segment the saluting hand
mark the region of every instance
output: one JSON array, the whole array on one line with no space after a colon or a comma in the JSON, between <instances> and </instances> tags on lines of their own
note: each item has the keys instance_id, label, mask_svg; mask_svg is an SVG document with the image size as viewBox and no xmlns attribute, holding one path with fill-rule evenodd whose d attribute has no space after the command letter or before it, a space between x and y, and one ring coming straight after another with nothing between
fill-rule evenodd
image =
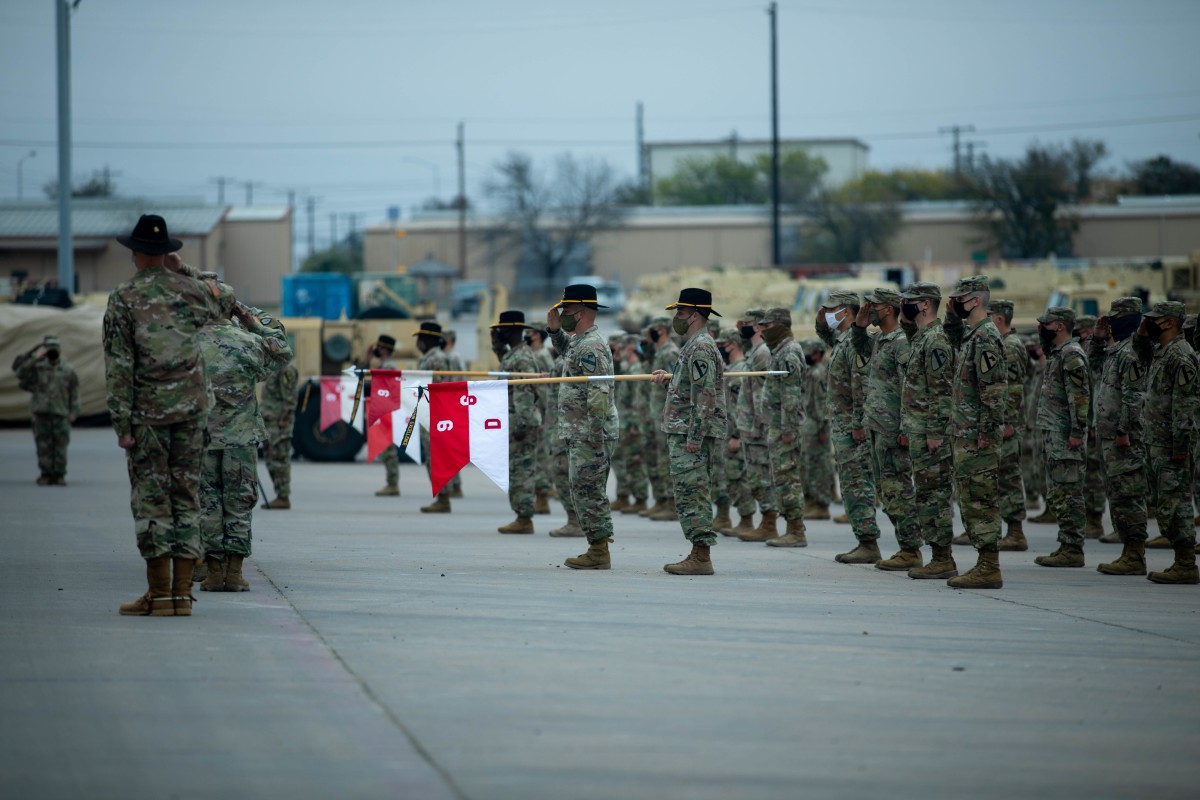
<instances>
[{"instance_id":1,"label":"saluting hand","mask_svg":"<svg viewBox=\"0 0 1200 800\"><path fill-rule=\"evenodd\" d=\"M560 327L560 311L555 307L551 307L547 313L547 328L552 332L558 331Z\"/></svg>"}]
</instances>

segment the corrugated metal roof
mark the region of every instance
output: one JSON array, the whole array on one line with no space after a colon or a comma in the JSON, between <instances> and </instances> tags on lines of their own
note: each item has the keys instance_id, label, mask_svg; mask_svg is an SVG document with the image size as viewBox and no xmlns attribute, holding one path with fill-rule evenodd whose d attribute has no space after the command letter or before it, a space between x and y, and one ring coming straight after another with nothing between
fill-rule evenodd
<instances>
[{"instance_id":1,"label":"corrugated metal roof","mask_svg":"<svg viewBox=\"0 0 1200 800\"><path fill-rule=\"evenodd\" d=\"M170 204L138 199L124 200L77 200L72 203L72 237L109 237L130 233L142 213L155 213L164 217L170 234L175 237L208 235L220 222L227 211L227 206L195 204ZM41 202L10 203L0 204L0 239L21 238L55 238L58 234L58 209L56 203Z\"/></svg>"},{"instance_id":2,"label":"corrugated metal roof","mask_svg":"<svg viewBox=\"0 0 1200 800\"><path fill-rule=\"evenodd\" d=\"M230 208L225 218L229 222L276 221L286 218L289 212L289 206L241 206Z\"/></svg>"}]
</instances>

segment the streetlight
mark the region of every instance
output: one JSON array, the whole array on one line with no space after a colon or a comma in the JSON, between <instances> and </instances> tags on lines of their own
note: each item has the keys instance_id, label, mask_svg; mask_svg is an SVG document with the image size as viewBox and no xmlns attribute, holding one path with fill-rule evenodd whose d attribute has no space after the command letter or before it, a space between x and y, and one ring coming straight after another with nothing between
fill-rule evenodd
<instances>
[{"instance_id":1,"label":"streetlight","mask_svg":"<svg viewBox=\"0 0 1200 800\"><path fill-rule=\"evenodd\" d=\"M17 199L19 200L23 199L23 175L22 170L24 161L30 158L34 158L37 154L37 150L31 150L28 154L19 159L17 165Z\"/></svg>"}]
</instances>

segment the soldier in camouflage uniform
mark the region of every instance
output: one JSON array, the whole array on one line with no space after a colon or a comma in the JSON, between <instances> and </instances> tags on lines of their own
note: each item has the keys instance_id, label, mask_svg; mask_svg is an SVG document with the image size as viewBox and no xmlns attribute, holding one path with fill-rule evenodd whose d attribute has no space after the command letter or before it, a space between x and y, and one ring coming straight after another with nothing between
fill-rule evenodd
<instances>
[{"instance_id":1,"label":"soldier in camouflage uniform","mask_svg":"<svg viewBox=\"0 0 1200 800\"><path fill-rule=\"evenodd\" d=\"M556 393L553 385L537 385L538 404L543 418L541 434L538 442L538 458L536 466L534 513L538 515L550 513L548 498L553 485L552 474L553 454L557 449L554 445L557 424ZM526 333L525 340L535 357L540 373L555 374L554 357L545 345L548 334L544 329L534 328Z\"/></svg>"},{"instance_id":2,"label":"soldier in camouflage uniform","mask_svg":"<svg viewBox=\"0 0 1200 800\"><path fill-rule=\"evenodd\" d=\"M1134 350L1143 369L1148 371L1144 418L1147 448L1147 471L1159 528L1174 550L1174 562L1166 571L1148 573L1149 581L1165 584L1200 584L1196 561L1191 494L1192 478L1191 454L1196 435L1197 416L1200 411L1200 383L1197 379L1197 356L1181 333L1186 310L1182 302L1158 302L1145 314L1133 343Z\"/></svg>"},{"instance_id":3,"label":"soldier in camouflage uniform","mask_svg":"<svg viewBox=\"0 0 1200 800\"><path fill-rule=\"evenodd\" d=\"M119 446L126 451L131 490L131 507L140 554L146 561L148 591L141 597L120 607L121 615L189 616L191 612L191 578L196 559L201 558L199 485L209 401L197 333L216 318L216 308L210 291L196 280L165 268L165 255L181 249L181 241L169 237L165 221L158 215L142 215L130 236L117 237L120 243L132 250L137 273L111 292L104 318L104 343L108 405Z\"/></svg>"},{"instance_id":4,"label":"soldier in camouflage uniform","mask_svg":"<svg viewBox=\"0 0 1200 800\"><path fill-rule=\"evenodd\" d=\"M999 457L998 490L1001 519L1008 526L1004 536L998 543L999 550L1025 551L1029 548L1023 529L1025 516L1025 493L1021 471L1021 443L1025 417L1025 383L1029 367L1029 358L1020 336L1011 327L1014 310L1013 301L997 299L989 302L988 311L993 323L999 332L1004 350L1007 383L1005 415L1005 424L999 445Z\"/></svg>"},{"instance_id":5,"label":"soldier in camouflage uniform","mask_svg":"<svg viewBox=\"0 0 1200 800\"><path fill-rule=\"evenodd\" d=\"M892 523L900 550L889 558L876 561L875 568L887 571L906 571L924 566L920 550L923 541L917 514L909 446L900 444L903 371L909 357L909 342L899 324L901 293L889 288L878 288L866 294L851 328L851 341L857 357L868 360L868 375L863 418L871 440L873 476L883 510ZM867 332L867 325L878 325L879 332L873 335Z\"/></svg>"},{"instance_id":6,"label":"soldier in camouflage uniform","mask_svg":"<svg viewBox=\"0 0 1200 800\"><path fill-rule=\"evenodd\" d=\"M1037 396L1045 370L1046 360L1037 335L1026 336L1025 347L1029 362L1025 387L1025 400L1023 416L1022 477L1025 490L1025 506L1027 511L1035 511L1042 508L1042 500L1045 495L1045 466L1042 454L1042 443L1040 433L1037 428ZM1057 523L1048 508L1040 515L1027 520L1034 523Z\"/></svg>"},{"instance_id":7,"label":"soldier in camouflage uniform","mask_svg":"<svg viewBox=\"0 0 1200 800\"><path fill-rule=\"evenodd\" d=\"M846 514L858 544L851 550L834 557L839 563L874 564L881 559L877 541L880 534L875 518L876 490L871 468L872 454L868 433L864 425L868 360L855 352L849 330L862 304L857 293L846 290L830 291L817 317L816 331L830 349L829 366L829 411L839 478Z\"/></svg>"},{"instance_id":8,"label":"soldier in camouflage uniform","mask_svg":"<svg viewBox=\"0 0 1200 800\"><path fill-rule=\"evenodd\" d=\"M422 355L418 365L418 370L439 371L448 371L452 368L442 347L443 341L443 333L440 323L428 320L421 322L417 331L412 334L416 339L417 349ZM433 503L420 508L421 513L451 513L451 488L448 482L438 494ZM421 443L422 451L425 456L426 469L432 484L429 432L421 428ZM435 376L430 377L430 383L453 381L455 376ZM389 450L396 450L393 446Z\"/></svg>"},{"instance_id":9,"label":"soldier in camouflage uniform","mask_svg":"<svg viewBox=\"0 0 1200 800\"><path fill-rule=\"evenodd\" d=\"M728 431L728 419L724 381L724 367L716 345L706 329L709 315L720 315L713 309L710 291L697 288L681 289L678 301L666 307L676 310L672 330L684 339L673 373L662 369L653 371L654 384L667 387L661 426L667 437L669 464L677 513L684 534L693 549L683 561L664 565L664 572L680 575L713 575L710 550L718 535L712 526L713 516L711 495L714 478L715 451L724 444Z\"/></svg>"},{"instance_id":10,"label":"soldier in camouflage uniform","mask_svg":"<svg viewBox=\"0 0 1200 800\"><path fill-rule=\"evenodd\" d=\"M201 535L206 573L201 590L236 592L250 589L242 573L243 560L252 554L252 516L257 497L257 444L267 438L255 394L256 383L287 365L293 356L282 327L266 327L246 309L236 302L233 289L228 284L210 279L220 318L202 330L198 337L205 367L205 377L214 399L207 417L208 445L201 476Z\"/></svg>"},{"instance_id":11,"label":"soldier in camouflage uniform","mask_svg":"<svg viewBox=\"0 0 1200 800\"><path fill-rule=\"evenodd\" d=\"M537 451L542 419L538 402L537 385L517 384L509 386L508 399L509 429L509 503L516 516L514 521L497 529L501 534L534 534L532 519L534 513ZM498 322L490 326L493 351L500 359L501 371L539 373L538 360L524 340L524 330L532 326L526 325L524 311L509 310L501 313Z\"/></svg>"},{"instance_id":12,"label":"soldier in camouflage uniform","mask_svg":"<svg viewBox=\"0 0 1200 800\"><path fill-rule=\"evenodd\" d=\"M964 575L952 578L946 583L953 588L1003 588L998 552L1001 525L997 491L999 464L998 443L1003 436L1007 376L1000 334L986 312L991 292L985 275L961 278L950 296L952 304L947 317L947 333L952 345L957 348L952 396L952 422L954 471L961 515L968 534L978 553L977 564Z\"/></svg>"},{"instance_id":13,"label":"soldier in camouflage uniform","mask_svg":"<svg viewBox=\"0 0 1200 800\"><path fill-rule=\"evenodd\" d=\"M375 496L399 496L399 458L398 449L394 444L390 444L379 453L376 460L382 463L385 468L385 485L375 492ZM394 370L400 368L393 357L396 341L391 335L381 334L369 352L363 366L367 369Z\"/></svg>"},{"instance_id":14,"label":"soldier in camouflage uniform","mask_svg":"<svg viewBox=\"0 0 1200 800\"><path fill-rule=\"evenodd\" d=\"M723 495L728 498L731 507L736 509L747 529L753 527L752 519L756 506L747 477L747 469L741 447L735 411L744 379L726 380L726 407L728 411L728 432L725 444L724 473L717 478L723 483ZM736 328L724 328L719 333L716 343L725 363L726 375L749 370L742 348L743 337ZM734 536L737 532L728 516L724 527L718 526L718 520L714 518L714 528L723 535Z\"/></svg>"},{"instance_id":15,"label":"soldier in camouflage uniform","mask_svg":"<svg viewBox=\"0 0 1200 800\"><path fill-rule=\"evenodd\" d=\"M649 418L653 436L653 448L657 454L652 464L648 464L648 469L656 471L658 483L654 484L655 494L655 506L640 514L654 521L676 521L677 516L673 481L671 477L667 435L655 421L662 419L667 393L658 386L652 384L648 389ZM655 349L652 371L674 372L680 349L670 336L671 320L664 316L653 319L649 327L649 335ZM661 497L659 493L660 486L662 491Z\"/></svg>"},{"instance_id":16,"label":"soldier in camouflage uniform","mask_svg":"<svg viewBox=\"0 0 1200 800\"><path fill-rule=\"evenodd\" d=\"M767 309L763 318L761 334L771 353L770 370L787 374L767 377L758 400L765 421L771 466L770 475L773 492L786 523L786 530L783 536L767 539L766 544L773 547L806 547L803 438L801 433L805 419L807 366L802 349L793 337L790 310L781 306Z\"/></svg>"},{"instance_id":17,"label":"soldier in camouflage uniform","mask_svg":"<svg viewBox=\"0 0 1200 800\"><path fill-rule=\"evenodd\" d=\"M442 349L446 357L447 369L460 373L466 370L465 364L456 352L457 336L456 331L449 329L444 331ZM448 483L449 497L454 498L459 498L463 497L461 472L455 474ZM461 380L463 376L455 376L450 380ZM388 448L394 452L396 448Z\"/></svg>"},{"instance_id":18,"label":"soldier in camouflage uniform","mask_svg":"<svg viewBox=\"0 0 1200 800\"><path fill-rule=\"evenodd\" d=\"M1102 521L1106 503L1105 489L1100 460L1099 446L1096 437L1095 422L1094 418L1089 421L1089 436L1085 447L1086 467L1083 488L1085 515L1085 523L1083 531L1085 539L1099 539L1105 535ZM1074 334L1086 356L1088 352L1096 324L1096 317L1089 315L1081 315L1076 318ZM1091 407L1094 416L1095 396L1099 382L1099 373L1091 369L1089 365L1092 390Z\"/></svg>"},{"instance_id":19,"label":"soldier in camouflage uniform","mask_svg":"<svg viewBox=\"0 0 1200 800\"><path fill-rule=\"evenodd\" d=\"M67 455L71 427L79 412L79 382L75 371L62 356L58 336L46 335L42 343L29 352L17 357L13 363L20 388L31 393L32 428L40 473L36 485L66 485Z\"/></svg>"},{"instance_id":20,"label":"soldier in camouflage uniform","mask_svg":"<svg viewBox=\"0 0 1200 800\"><path fill-rule=\"evenodd\" d=\"M735 410L739 444L746 467L746 474L750 490L762 514L759 526L755 528L752 523L752 516L741 518L734 534L742 541L767 541L778 537L777 523L778 509L771 476L770 457L767 439L767 422L764 409L759 399L768 378L739 378L739 393ZM746 356L746 371L758 372L768 370L771 356L769 348L762 338L765 310L754 308L744 312L739 328L744 340L752 345Z\"/></svg>"},{"instance_id":21,"label":"soldier in camouflage uniform","mask_svg":"<svg viewBox=\"0 0 1200 800\"><path fill-rule=\"evenodd\" d=\"M808 338L801 342L808 368L805 391L806 404L804 425L802 429L802 452L806 461L804 469L804 485L807 509L804 519L813 520L830 520L829 505L833 495L834 467L829 423L827 414L828 394L827 364L824 345L819 338Z\"/></svg>"},{"instance_id":22,"label":"soldier in camouflage uniform","mask_svg":"<svg viewBox=\"0 0 1200 800\"><path fill-rule=\"evenodd\" d=\"M1049 567L1080 567L1084 566L1083 533L1085 518L1083 494L1086 443L1088 435L1091 394L1091 378L1086 356L1073 334L1075 315L1070 308L1050 307L1039 318L1039 332L1048 360L1038 400L1038 426L1042 430L1047 477L1047 503L1059 521L1058 548L1053 554L1036 558L1034 563Z\"/></svg>"},{"instance_id":23,"label":"soldier in camouflage uniform","mask_svg":"<svg viewBox=\"0 0 1200 800\"><path fill-rule=\"evenodd\" d=\"M631 493L627 466L629 459L629 453L624 445L626 439L620 435L611 460L611 470L615 479L616 497L610 504L610 510L617 511L629 504L627 498ZM616 332L607 337L615 375L625 375L627 367L624 361L622 344L624 333ZM614 383L614 396L620 418L624 416L622 407L625 403L626 387L630 382Z\"/></svg>"},{"instance_id":24,"label":"soldier in camouflage uniform","mask_svg":"<svg viewBox=\"0 0 1200 800\"><path fill-rule=\"evenodd\" d=\"M624 492L618 487L618 499L610 506L613 511L632 513L645 508L649 493L649 486L645 459L643 453L645 445L643 410L645 382L625 381L616 384L616 396L621 432L618 446L623 455L626 471ZM630 334L620 334L619 351L623 374L646 374L636 349L640 337Z\"/></svg>"},{"instance_id":25,"label":"soldier in camouflage uniform","mask_svg":"<svg viewBox=\"0 0 1200 800\"><path fill-rule=\"evenodd\" d=\"M298 372L295 366L290 363L281 369L268 375L264 383L260 409L266 432L266 437L263 442L263 457L276 493L276 499L262 504L265 509L290 509L291 444L297 399Z\"/></svg>"},{"instance_id":26,"label":"soldier in camouflage uniform","mask_svg":"<svg viewBox=\"0 0 1200 800\"><path fill-rule=\"evenodd\" d=\"M948 579L958 575L952 552L953 447L949 441L952 417L954 361L953 350L938 315L942 292L936 284L919 281L902 292L901 323L909 342L909 356L904 369L901 396L900 445L908 447L916 495L918 520L923 538L931 547L931 557L925 566L909 569L908 576L914 579Z\"/></svg>"},{"instance_id":27,"label":"soldier in camouflage uniform","mask_svg":"<svg viewBox=\"0 0 1200 800\"><path fill-rule=\"evenodd\" d=\"M610 504L606 493L612 452L620 431L613 381L587 381L558 384L559 433L567 452L568 467L566 485L560 484L560 497L587 538L590 547L584 554L566 559L565 564L574 569L609 569L611 562L608 547L613 535ZM590 377L614 375L610 350L595 324L597 309L605 307L597 303L595 286L583 284L567 285L562 299L547 312L547 324L555 348L563 357L562 377Z\"/></svg>"},{"instance_id":28,"label":"soldier in camouflage uniform","mask_svg":"<svg viewBox=\"0 0 1200 800\"><path fill-rule=\"evenodd\" d=\"M1141 322L1142 300L1136 297L1122 297L1113 301L1107 315L1099 319L1089 346L1089 361L1093 375L1098 375L1093 418L1107 496L1111 499L1111 510L1114 533L1123 544L1122 553L1114 562L1098 564L1099 573L1114 575L1146 575L1145 550L1147 531L1146 497L1148 493L1143 412L1147 373L1133 351L1133 335Z\"/></svg>"}]
</instances>

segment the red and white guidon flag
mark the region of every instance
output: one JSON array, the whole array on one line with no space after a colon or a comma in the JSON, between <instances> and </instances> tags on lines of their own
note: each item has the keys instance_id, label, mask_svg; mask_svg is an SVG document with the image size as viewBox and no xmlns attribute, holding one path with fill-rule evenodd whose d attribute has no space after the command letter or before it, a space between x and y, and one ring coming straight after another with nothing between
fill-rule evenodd
<instances>
[{"instance_id":1,"label":"red and white guidon flag","mask_svg":"<svg viewBox=\"0 0 1200 800\"><path fill-rule=\"evenodd\" d=\"M353 401L358 379L351 377L341 376L339 377L321 377L320 382L321 395L320 416L320 430L324 431L339 421L345 421L361 431L363 430L361 409L358 419L351 421L350 416L353 409Z\"/></svg>"},{"instance_id":2,"label":"red and white guidon flag","mask_svg":"<svg viewBox=\"0 0 1200 800\"><path fill-rule=\"evenodd\" d=\"M508 387L506 381L485 381L481 382L447 382L430 384L428 388L430 399L430 438L431 482L434 497L467 463L472 463L507 494L509 483Z\"/></svg>"},{"instance_id":3,"label":"red and white guidon flag","mask_svg":"<svg viewBox=\"0 0 1200 800\"><path fill-rule=\"evenodd\" d=\"M415 403L415 386L405 385L416 381L406 381L399 370L371 370L371 389L366 401L366 434L368 449L368 461L372 461L390 445L401 446ZM415 430L404 453L420 464L420 438ZM411 402L404 402L411 393Z\"/></svg>"}]
</instances>

